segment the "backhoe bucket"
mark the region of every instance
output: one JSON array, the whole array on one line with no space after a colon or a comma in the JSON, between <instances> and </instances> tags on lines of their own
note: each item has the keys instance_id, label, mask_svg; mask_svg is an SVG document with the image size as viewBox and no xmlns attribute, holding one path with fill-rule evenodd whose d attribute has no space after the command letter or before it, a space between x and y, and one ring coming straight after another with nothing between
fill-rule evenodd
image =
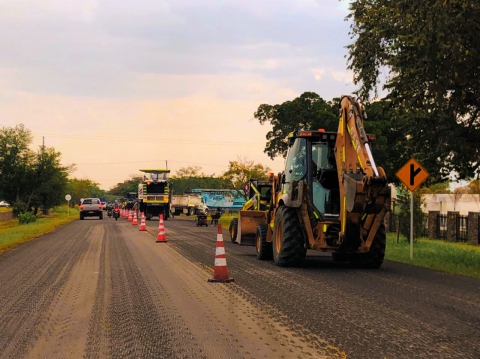
<instances>
[{"instance_id":1,"label":"backhoe bucket","mask_svg":"<svg viewBox=\"0 0 480 359\"><path fill-rule=\"evenodd\" d=\"M255 241L257 228L259 224L266 224L267 220L266 211L243 210L239 212L238 225L238 229L237 234L236 243L241 244L246 244L255 245Z\"/></svg>"}]
</instances>

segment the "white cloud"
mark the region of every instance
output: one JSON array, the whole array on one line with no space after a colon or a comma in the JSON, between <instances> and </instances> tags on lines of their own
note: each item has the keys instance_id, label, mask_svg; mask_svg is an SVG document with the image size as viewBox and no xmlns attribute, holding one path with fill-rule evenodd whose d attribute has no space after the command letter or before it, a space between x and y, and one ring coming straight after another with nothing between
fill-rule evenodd
<instances>
[{"instance_id":1,"label":"white cloud","mask_svg":"<svg viewBox=\"0 0 480 359\"><path fill-rule=\"evenodd\" d=\"M311 70L314 76L315 80L319 81L322 80L323 76L324 75L326 70L325 69L317 68Z\"/></svg>"},{"instance_id":2,"label":"white cloud","mask_svg":"<svg viewBox=\"0 0 480 359\"><path fill-rule=\"evenodd\" d=\"M344 70L346 71L333 71L331 72L332 76L336 81L348 83L352 83L353 81L353 72L349 70Z\"/></svg>"},{"instance_id":3,"label":"white cloud","mask_svg":"<svg viewBox=\"0 0 480 359\"><path fill-rule=\"evenodd\" d=\"M44 0L40 1L36 0L3 0L0 6L0 13L2 18L16 19L26 21L34 19L49 18L61 18L70 20L91 21L94 19L98 6L98 0Z\"/></svg>"}]
</instances>

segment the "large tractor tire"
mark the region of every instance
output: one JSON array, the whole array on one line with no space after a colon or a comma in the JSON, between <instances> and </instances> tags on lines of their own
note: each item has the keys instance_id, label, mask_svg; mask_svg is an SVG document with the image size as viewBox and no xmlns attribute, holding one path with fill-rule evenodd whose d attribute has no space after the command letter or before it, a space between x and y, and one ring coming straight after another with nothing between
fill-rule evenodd
<instances>
[{"instance_id":1,"label":"large tractor tire","mask_svg":"<svg viewBox=\"0 0 480 359\"><path fill-rule=\"evenodd\" d=\"M371 269L379 269L383 263L386 247L386 232L384 224L381 224L374 238L371 246L369 252L365 253L356 253L351 255L350 263L355 267Z\"/></svg>"},{"instance_id":2,"label":"large tractor tire","mask_svg":"<svg viewBox=\"0 0 480 359\"><path fill-rule=\"evenodd\" d=\"M284 267L289 266L298 266L304 261L306 254L306 250L304 244L305 241L296 210L285 206L282 206L277 209L274 227L273 240L273 258L276 265Z\"/></svg>"},{"instance_id":3,"label":"large tractor tire","mask_svg":"<svg viewBox=\"0 0 480 359\"><path fill-rule=\"evenodd\" d=\"M237 242L235 242L237 237L238 229L238 220L239 219L235 218L230 222L229 229L229 231L231 242L235 244Z\"/></svg>"},{"instance_id":4,"label":"large tractor tire","mask_svg":"<svg viewBox=\"0 0 480 359\"><path fill-rule=\"evenodd\" d=\"M266 238L267 236L268 224L260 224L257 228L256 237L256 241L257 259L262 260L271 260L273 257L272 246L272 242L267 242Z\"/></svg>"}]
</instances>

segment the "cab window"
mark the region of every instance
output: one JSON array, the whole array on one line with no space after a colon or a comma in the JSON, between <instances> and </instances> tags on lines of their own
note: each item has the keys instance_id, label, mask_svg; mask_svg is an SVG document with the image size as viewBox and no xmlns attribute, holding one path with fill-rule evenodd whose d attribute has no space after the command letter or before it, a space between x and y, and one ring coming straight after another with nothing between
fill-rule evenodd
<instances>
[{"instance_id":1,"label":"cab window","mask_svg":"<svg viewBox=\"0 0 480 359\"><path fill-rule=\"evenodd\" d=\"M303 138L297 138L288 153L286 164L285 180L287 183L300 180L306 175L307 166L306 161L307 161L306 154L306 140Z\"/></svg>"}]
</instances>

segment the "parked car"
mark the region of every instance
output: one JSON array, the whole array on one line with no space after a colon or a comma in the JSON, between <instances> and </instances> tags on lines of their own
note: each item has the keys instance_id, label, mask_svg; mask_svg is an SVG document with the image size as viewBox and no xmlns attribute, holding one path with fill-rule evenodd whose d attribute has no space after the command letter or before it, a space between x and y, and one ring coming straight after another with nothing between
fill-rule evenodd
<instances>
[{"instance_id":1,"label":"parked car","mask_svg":"<svg viewBox=\"0 0 480 359\"><path fill-rule=\"evenodd\" d=\"M10 207L10 204L8 202L4 201L0 201L0 207L8 207L6 208Z\"/></svg>"}]
</instances>

